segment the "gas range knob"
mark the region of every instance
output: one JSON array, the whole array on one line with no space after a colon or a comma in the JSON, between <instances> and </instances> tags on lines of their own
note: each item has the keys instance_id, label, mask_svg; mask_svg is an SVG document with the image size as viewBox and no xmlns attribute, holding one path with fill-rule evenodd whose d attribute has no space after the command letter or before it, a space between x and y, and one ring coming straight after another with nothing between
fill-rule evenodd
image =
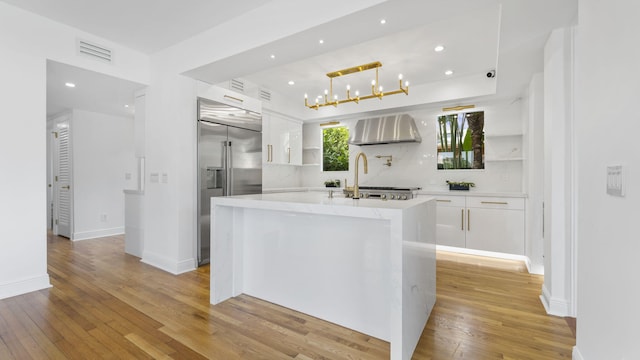
<instances>
[{"instance_id":1,"label":"gas range knob","mask_svg":"<svg viewBox=\"0 0 640 360\"><path fill-rule=\"evenodd\" d=\"M386 197L386 194L381 194L380 197L382 199L386 199L387 195Z\"/></svg>"},{"instance_id":2,"label":"gas range knob","mask_svg":"<svg viewBox=\"0 0 640 360\"><path fill-rule=\"evenodd\" d=\"M395 195L393 194L391 194L390 197L391 200L394 200L395 199Z\"/></svg>"},{"instance_id":3,"label":"gas range knob","mask_svg":"<svg viewBox=\"0 0 640 360\"><path fill-rule=\"evenodd\" d=\"M369 193L363 193L362 196L364 198L369 198Z\"/></svg>"},{"instance_id":4,"label":"gas range knob","mask_svg":"<svg viewBox=\"0 0 640 360\"><path fill-rule=\"evenodd\" d=\"M407 195L402 195L401 198L403 200L407 200Z\"/></svg>"}]
</instances>

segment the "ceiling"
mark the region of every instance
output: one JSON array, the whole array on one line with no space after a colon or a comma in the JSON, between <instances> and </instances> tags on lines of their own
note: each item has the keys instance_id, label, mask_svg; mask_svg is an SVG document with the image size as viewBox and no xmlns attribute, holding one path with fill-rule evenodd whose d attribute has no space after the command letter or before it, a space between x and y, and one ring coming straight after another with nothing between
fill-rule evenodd
<instances>
[{"instance_id":1,"label":"ceiling","mask_svg":"<svg viewBox=\"0 0 640 360\"><path fill-rule=\"evenodd\" d=\"M225 22L266 3L271 0L250 0L234 1L212 0L134 0L111 0L107 1L93 0L1 0L4 2L23 9L102 37L130 48L146 53L153 53L191 37L203 31Z\"/></svg>"},{"instance_id":2,"label":"ceiling","mask_svg":"<svg viewBox=\"0 0 640 360\"><path fill-rule=\"evenodd\" d=\"M516 98L523 93L533 73L542 71L544 45L552 29L572 24L577 15L577 0L388 0L379 4L264 45L187 71L185 75L213 84L224 83L233 78L240 78L256 86L292 100L292 104L302 104L305 92L312 98L322 93L330 85L325 73L374 61L381 61L380 82L387 91L397 87L397 75L402 73L413 89L429 84L463 83L467 79L497 68L497 97ZM179 0L115 0L108 2L93 0L0 0L137 50L150 54L189 38L205 30L234 19L248 10L258 11L271 0L250 0L231 2L208 0L189 0L188 5ZM111 108L124 107L122 97L107 95L124 92L132 99L132 93L139 85L55 63L49 62L48 114L65 107L74 107L73 102L97 96L113 102ZM344 98L346 83L363 93L370 91L371 72L336 78L333 92ZM65 88L56 88L74 76L101 83L102 94L76 96L94 87L79 86L74 89L76 98L65 96L74 93ZM436 53L433 47L440 44L446 46L444 51ZM445 75L445 70L453 70L453 75ZM248 26L246 31L259 31ZM379 22L383 18L387 20L384 25ZM269 54L277 55L271 60Z\"/></svg>"},{"instance_id":3,"label":"ceiling","mask_svg":"<svg viewBox=\"0 0 640 360\"><path fill-rule=\"evenodd\" d=\"M72 109L78 109L123 117L134 117L134 93L145 87L145 85L102 74L53 61L47 60L47 117ZM76 86L72 88L64 84L71 83Z\"/></svg>"}]
</instances>

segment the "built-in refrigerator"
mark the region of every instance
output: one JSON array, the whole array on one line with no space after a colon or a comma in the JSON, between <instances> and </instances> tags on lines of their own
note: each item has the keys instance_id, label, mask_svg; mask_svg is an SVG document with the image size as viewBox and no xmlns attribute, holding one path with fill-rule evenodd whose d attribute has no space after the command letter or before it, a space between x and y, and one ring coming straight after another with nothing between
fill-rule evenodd
<instances>
[{"instance_id":1,"label":"built-in refrigerator","mask_svg":"<svg viewBox=\"0 0 640 360\"><path fill-rule=\"evenodd\" d=\"M208 264L210 260L210 237L211 215L210 209L212 197L251 194L258 194L262 192L262 123L260 114L213 101L200 98L198 102L198 175L198 265Z\"/></svg>"}]
</instances>

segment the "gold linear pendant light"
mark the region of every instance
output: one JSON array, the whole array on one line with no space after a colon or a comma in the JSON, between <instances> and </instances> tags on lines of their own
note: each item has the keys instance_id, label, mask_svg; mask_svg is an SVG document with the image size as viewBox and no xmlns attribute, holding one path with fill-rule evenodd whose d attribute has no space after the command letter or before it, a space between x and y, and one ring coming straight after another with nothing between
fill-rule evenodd
<instances>
[{"instance_id":1,"label":"gold linear pendant light","mask_svg":"<svg viewBox=\"0 0 640 360\"><path fill-rule=\"evenodd\" d=\"M378 78L378 69L383 66L379 61L374 62L345 69L332 72L326 74L330 80L330 84L329 89L324 91L324 102L321 104L319 98L316 99L314 104L309 104L307 94L305 94L305 106L309 108L317 110L322 107L331 105L335 107L339 104L351 102L359 103L360 100L376 98L380 99L384 96L402 93L408 95L409 87L409 82L405 81L403 87L403 77L400 73L398 77L399 88L393 91L383 92L383 88L379 85ZM376 71L375 79L371 81L371 95L360 96L359 91L355 91L355 97L351 96L350 84L346 88L346 99L339 99L337 94L333 95L333 78L373 69Z\"/></svg>"}]
</instances>

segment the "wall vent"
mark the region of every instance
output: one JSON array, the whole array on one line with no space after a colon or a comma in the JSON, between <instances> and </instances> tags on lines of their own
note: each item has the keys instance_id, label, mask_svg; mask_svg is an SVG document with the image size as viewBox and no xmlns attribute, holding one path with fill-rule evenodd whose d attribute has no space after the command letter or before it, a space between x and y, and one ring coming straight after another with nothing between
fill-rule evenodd
<instances>
[{"instance_id":1,"label":"wall vent","mask_svg":"<svg viewBox=\"0 0 640 360\"><path fill-rule=\"evenodd\" d=\"M107 48L107 47L91 43L90 42L78 39L77 42L77 50L78 54L89 57L103 62L112 63L113 59L112 60L113 51Z\"/></svg>"},{"instance_id":2,"label":"wall vent","mask_svg":"<svg viewBox=\"0 0 640 360\"><path fill-rule=\"evenodd\" d=\"M259 98L265 101L271 102L271 92L266 90L260 89L259 92Z\"/></svg>"},{"instance_id":3,"label":"wall vent","mask_svg":"<svg viewBox=\"0 0 640 360\"><path fill-rule=\"evenodd\" d=\"M229 84L230 90L233 90L239 92L244 93L244 82L240 80L236 79L231 79Z\"/></svg>"}]
</instances>

